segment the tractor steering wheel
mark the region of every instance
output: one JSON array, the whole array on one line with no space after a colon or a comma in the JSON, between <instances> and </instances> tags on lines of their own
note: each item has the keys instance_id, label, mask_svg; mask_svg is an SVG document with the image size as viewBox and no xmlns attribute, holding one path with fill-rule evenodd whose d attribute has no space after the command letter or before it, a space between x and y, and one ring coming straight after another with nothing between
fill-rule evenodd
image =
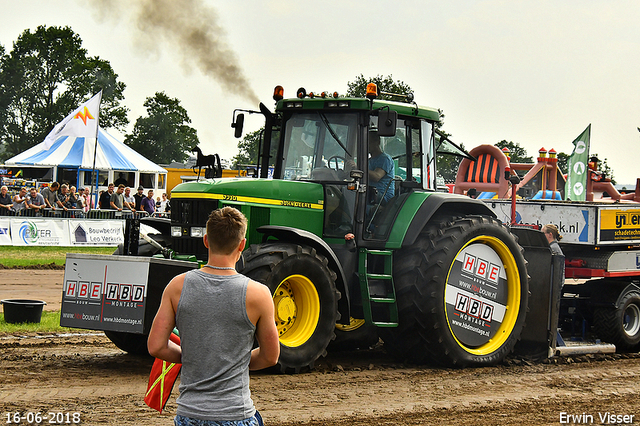
<instances>
[{"instance_id":1,"label":"tractor steering wheel","mask_svg":"<svg viewBox=\"0 0 640 426\"><path fill-rule=\"evenodd\" d=\"M344 166L346 163L346 158L338 155L334 155L329 158L327 163L329 168L331 168L331 161L334 160L335 160L335 165L336 167L332 170L336 170L336 171L340 170L344 170ZM338 160L342 160L343 162L343 169L339 168L339 165Z\"/></svg>"}]
</instances>

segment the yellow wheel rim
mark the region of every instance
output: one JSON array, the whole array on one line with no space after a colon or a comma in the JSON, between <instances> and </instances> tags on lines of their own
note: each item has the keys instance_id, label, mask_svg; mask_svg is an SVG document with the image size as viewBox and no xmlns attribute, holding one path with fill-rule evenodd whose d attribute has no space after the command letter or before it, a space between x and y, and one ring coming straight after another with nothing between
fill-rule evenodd
<instances>
[{"instance_id":1,"label":"yellow wheel rim","mask_svg":"<svg viewBox=\"0 0 640 426\"><path fill-rule=\"evenodd\" d=\"M316 289L312 282L306 277L301 275L291 275L281 282L273 294L273 300L275 308L276 325L279 333L279 339L282 344L289 347L297 347L302 345L310 339L316 329L320 315L320 300Z\"/></svg>"},{"instance_id":2,"label":"yellow wheel rim","mask_svg":"<svg viewBox=\"0 0 640 426\"><path fill-rule=\"evenodd\" d=\"M336 329L337 329L344 332L351 332L356 330L365 324L366 321L363 319L358 319L351 317L350 318L350 323L346 325L344 324L336 324Z\"/></svg>"},{"instance_id":3,"label":"yellow wheel rim","mask_svg":"<svg viewBox=\"0 0 640 426\"><path fill-rule=\"evenodd\" d=\"M520 310L521 296L520 276L516 260L510 250L500 239L491 236L483 235L472 239L465 244L455 257L457 259L462 251L466 249L473 244L482 244L491 248L500 259L501 263L504 268L506 276L506 304L504 307L504 317L496 332L484 343L477 346L471 347L460 340L451 326L453 317L451 319L445 306L447 323L452 334L457 343L466 351L472 354L480 356L491 354L500 348L509 338L517 322ZM447 292L453 289L449 284L452 269L455 262L452 262L447 278L447 284L445 288L445 300L447 300Z\"/></svg>"}]
</instances>

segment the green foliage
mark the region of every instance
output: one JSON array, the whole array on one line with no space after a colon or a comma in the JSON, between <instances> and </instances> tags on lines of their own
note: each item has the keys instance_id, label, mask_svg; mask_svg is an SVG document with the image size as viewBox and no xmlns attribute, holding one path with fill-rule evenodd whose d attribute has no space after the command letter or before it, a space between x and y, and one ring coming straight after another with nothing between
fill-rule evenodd
<instances>
[{"instance_id":1,"label":"green foliage","mask_svg":"<svg viewBox=\"0 0 640 426\"><path fill-rule=\"evenodd\" d=\"M603 177L611 179L612 184L616 184L617 183L615 179L613 171L607 162L607 158L603 158L605 159L603 160L598 161L597 166L597 170L603 173ZM591 158L592 157L600 158L597 153L595 153L591 154Z\"/></svg>"},{"instance_id":2,"label":"green foliage","mask_svg":"<svg viewBox=\"0 0 640 426\"><path fill-rule=\"evenodd\" d=\"M437 157L437 163L436 163L438 175L442 177L446 183L454 183L457 175L458 169L462 160L462 157L452 155L442 154L438 154ZM459 146L464 149L465 149L464 145L460 144Z\"/></svg>"},{"instance_id":3,"label":"green foliage","mask_svg":"<svg viewBox=\"0 0 640 426\"><path fill-rule=\"evenodd\" d=\"M233 168L237 169L239 165L256 165L258 161L258 149L264 128L263 126L262 128L246 135L238 144L239 153L233 159ZM270 158L269 165L271 166L275 165L276 160L280 134L279 130L273 130L270 151Z\"/></svg>"},{"instance_id":4,"label":"green foliage","mask_svg":"<svg viewBox=\"0 0 640 426\"><path fill-rule=\"evenodd\" d=\"M108 62L97 57L90 57L82 46L82 39L69 28L39 26L35 31L25 30L14 43L12 51L6 54L0 49L0 127L0 143L4 148L2 160L15 155L43 141L52 128L72 111L102 89L103 93L100 114L101 127L123 129L128 123L126 108L121 106L125 84L118 81L115 73Z\"/></svg>"},{"instance_id":5,"label":"green foliage","mask_svg":"<svg viewBox=\"0 0 640 426\"><path fill-rule=\"evenodd\" d=\"M558 167L563 175L568 173L568 162L570 155L563 152L559 152L557 155L558 161Z\"/></svg>"},{"instance_id":6,"label":"green foliage","mask_svg":"<svg viewBox=\"0 0 640 426\"><path fill-rule=\"evenodd\" d=\"M347 96L352 97L365 97L367 84L372 82L377 85L379 94L378 99L385 100L403 101L407 102L407 98L392 96L379 93L382 92L405 95L413 94L413 91L410 86L400 80L394 81L392 75L384 77L380 75L366 79L361 73L353 82L348 82L348 87Z\"/></svg>"},{"instance_id":7,"label":"green foliage","mask_svg":"<svg viewBox=\"0 0 640 426\"><path fill-rule=\"evenodd\" d=\"M139 117L136 121L132 134L126 136L124 142L143 156L156 163L184 162L189 156L188 152L199 143L197 131L188 125L191 121L185 108L180 105L180 101L176 98L171 98L163 92L157 92L154 97L147 98L144 105L147 109L148 117Z\"/></svg>"},{"instance_id":8,"label":"green foliage","mask_svg":"<svg viewBox=\"0 0 640 426\"><path fill-rule=\"evenodd\" d=\"M598 162L597 170L603 172L605 177L609 178L614 185L617 184L614 176L614 172L608 164L606 157L603 161ZM557 153L558 162L558 166L563 174L568 174L568 162L571 154L567 154L563 152ZM591 155L597 157L598 157L597 152Z\"/></svg>"},{"instance_id":9,"label":"green foliage","mask_svg":"<svg viewBox=\"0 0 640 426\"><path fill-rule=\"evenodd\" d=\"M522 147L516 142L503 140L495 144L495 146L501 149L507 147L510 151L510 158L512 163L534 163L533 158L527 154L526 150Z\"/></svg>"},{"instance_id":10,"label":"green foliage","mask_svg":"<svg viewBox=\"0 0 640 426\"><path fill-rule=\"evenodd\" d=\"M259 141L264 128L263 126L261 129L247 134L238 142L238 148L239 152L233 159L233 169L238 168L238 165L255 165L257 162Z\"/></svg>"}]
</instances>

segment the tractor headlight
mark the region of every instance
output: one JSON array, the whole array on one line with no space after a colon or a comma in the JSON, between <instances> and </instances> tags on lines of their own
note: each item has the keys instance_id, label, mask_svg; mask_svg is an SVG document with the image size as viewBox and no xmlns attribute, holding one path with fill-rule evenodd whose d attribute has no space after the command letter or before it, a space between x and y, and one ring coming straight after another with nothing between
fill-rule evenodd
<instances>
[{"instance_id":1,"label":"tractor headlight","mask_svg":"<svg viewBox=\"0 0 640 426\"><path fill-rule=\"evenodd\" d=\"M177 226L172 226L171 229L171 236L174 237L181 237L181 227Z\"/></svg>"},{"instance_id":2,"label":"tractor headlight","mask_svg":"<svg viewBox=\"0 0 640 426\"><path fill-rule=\"evenodd\" d=\"M205 234L205 228L201 227L191 227L190 230L190 236L196 238L202 238Z\"/></svg>"}]
</instances>

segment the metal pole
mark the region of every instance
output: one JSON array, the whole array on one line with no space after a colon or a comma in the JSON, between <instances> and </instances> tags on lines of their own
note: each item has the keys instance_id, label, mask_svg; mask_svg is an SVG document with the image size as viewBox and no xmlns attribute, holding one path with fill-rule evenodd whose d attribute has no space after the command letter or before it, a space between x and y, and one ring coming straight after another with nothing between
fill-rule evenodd
<instances>
[{"instance_id":1,"label":"metal pole","mask_svg":"<svg viewBox=\"0 0 640 426\"><path fill-rule=\"evenodd\" d=\"M94 155L93 160L92 173L96 173L96 200L93 207L97 206L97 195L98 179L98 175L95 168L98 141L99 131L99 113L100 107L98 107L98 115L96 129L96 133L94 149ZM93 178L92 180L90 194L90 198L93 194ZM100 100L98 104L100 105L101 100L102 90L100 92ZM89 210L91 210L91 202L89 202Z\"/></svg>"}]
</instances>

